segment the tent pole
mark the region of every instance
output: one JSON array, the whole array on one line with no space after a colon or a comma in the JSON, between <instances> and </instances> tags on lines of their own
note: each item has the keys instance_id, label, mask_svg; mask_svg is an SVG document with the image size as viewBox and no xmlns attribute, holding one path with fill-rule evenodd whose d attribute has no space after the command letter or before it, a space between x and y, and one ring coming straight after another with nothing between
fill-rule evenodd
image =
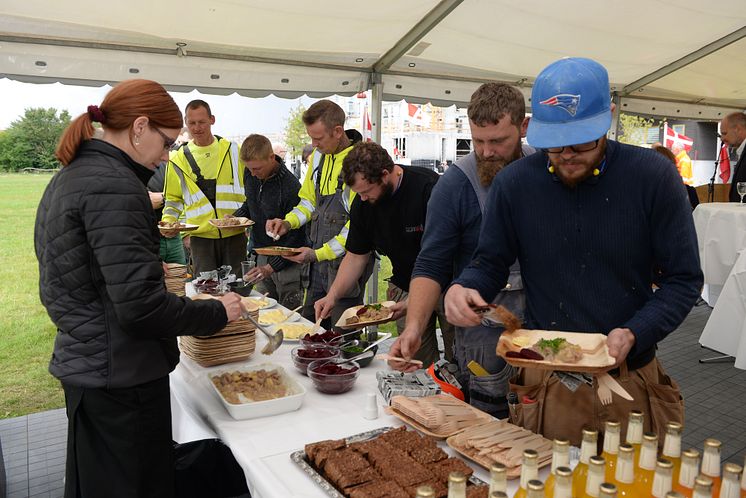
<instances>
[{"instance_id":1,"label":"tent pole","mask_svg":"<svg viewBox=\"0 0 746 498\"><path fill-rule=\"evenodd\" d=\"M383 80L381 73L371 73L372 90L371 95L372 104L371 105L371 129L372 141L379 144L381 143L382 123ZM379 260L375 259L372 273L367 285L367 303L373 303L378 302L378 279L380 268Z\"/></svg>"},{"instance_id":2,"label":"tent pole","mask_svg":"<svg viewBox=\"0 0 746 498\"><path fill-rule=\"evenodd\" d=\"M612 116L611 126L609 131L607 135L609 139L616 140L618 135L620 123L620 119L621 99L619 94L615 93L612 97L612 101L615 106Z\"/></svg>"}]
</instances>

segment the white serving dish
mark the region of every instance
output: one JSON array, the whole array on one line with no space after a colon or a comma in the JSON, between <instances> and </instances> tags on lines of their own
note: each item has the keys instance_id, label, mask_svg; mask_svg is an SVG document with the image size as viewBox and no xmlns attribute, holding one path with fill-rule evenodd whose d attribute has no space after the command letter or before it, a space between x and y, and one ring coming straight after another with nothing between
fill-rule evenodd
<instances>
[{"instance_id":1,"label":"white serving dish","mask_svg":"<svg viewBox=\"0 0 746 498\"><path fill-rule=\"evenodd\" d=\"M236 420L252 419L294 411L300 408L306 393L305 388L286 373L283 367L272 363L265 363L248 367L229 367L213 371L207 374L207 381L222 402L229 414ZM227 373L236 371L246 373L263 369L267 371L276 370L289 389L290 394L284 397L269 400L234 404L228 402L223 396L212 381L212 378Z\"/></svg>"}]
</instances>

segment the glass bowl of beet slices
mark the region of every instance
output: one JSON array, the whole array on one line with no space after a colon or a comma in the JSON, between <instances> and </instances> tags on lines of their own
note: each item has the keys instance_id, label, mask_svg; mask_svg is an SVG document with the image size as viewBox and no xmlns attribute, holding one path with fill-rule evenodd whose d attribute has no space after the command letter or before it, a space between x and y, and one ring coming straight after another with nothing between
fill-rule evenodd
<instances>
[{"instance_id":1,"label":"glass bowl of beet slices","mask_svg":"<svg viewBox=\"0 0 746 498\"><path fill-rule=\"evenodd\" d=\"M309 364L317 360L327 360L340 357L340 350L321 345L315 346L304 346L296 347L290 351L293 363L296 369L303 374L307 376L307 368Z\"/></svg>"},{"instance_id":2,"label":"glass bowl of beet slices","mask_svg":"<svg viewBox=\"0 0 746 498\"><path fill-rule=\"evenodd\" d=\"M344 339L341 335L331 330L328 330L322 333L307 334L300 338L300 345L307 347L332 346L336 347L341 345Z\"/></svg>"},{"instance_id":3,"label":"glass bowl of beet slices","mask_svg":"<svg viewBox=\"0 0 746 498\"><path fill-rule=\"evenodd\" d=\"M331 394L340 394L349 391L353 386L360 372L360 367L356 362L350 361L340 364L327 360L316 360L308 365L307 374L311 379L315 388L322 393Z\"/></svg>"}]
</instances>

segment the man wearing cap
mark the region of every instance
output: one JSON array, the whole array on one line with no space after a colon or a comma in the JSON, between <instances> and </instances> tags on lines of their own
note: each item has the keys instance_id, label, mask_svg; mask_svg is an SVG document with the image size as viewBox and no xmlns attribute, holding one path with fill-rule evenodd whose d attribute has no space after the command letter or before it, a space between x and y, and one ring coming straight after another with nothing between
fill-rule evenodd
<instances>
[{"instance_id":1,"label":"man wearing cap","mask_svg":"<svg viewBox=\"0 0 746 498\"><path fill-rule=\"evenodd\" d=\"M480 320L470 307L485 305L505 285L511 264L518 259L526 293L526 328L606 334L609 354L615 362L610 372L635 400L629 402L615 395L613 404L601 407L596 398L597 380L573 382L568 376L538 369L523 368L510 386L522 402L515 411L516 421L551 438L564 438L579 445L583 426L601 430L604 419L624 419L632 408L646 413L646 429L661 434L666 421L683 421L683 406L677 385L665 375L655 356L655 345L678 327L696 302L703 280L699 263L697 243L687 196L675 166L654 151L608 140L605 136L610 126L612 111L607 71L590 59L565 58L550 65L539 74L532 91L533 113L527 132L528 142L542 152L515 162L497 176L490 189L479 244L470 263L445 296L448 320L460 327L476 325ZM659 290L652 292L653 268L660 268Z\"/></svg>"}]
</instances>

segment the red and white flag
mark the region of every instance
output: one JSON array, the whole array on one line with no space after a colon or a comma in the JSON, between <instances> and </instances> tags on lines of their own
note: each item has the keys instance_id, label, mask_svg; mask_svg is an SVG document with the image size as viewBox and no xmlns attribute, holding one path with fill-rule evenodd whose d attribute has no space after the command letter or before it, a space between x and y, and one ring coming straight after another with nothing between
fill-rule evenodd
<instances>
[{"instance_id":1,"label":"red and white flag","mask_svg":"<svg viewBox=\"0 0 746 498\"><path fill-rule=\"evenodd\" d=\"M408 118L413 124L422 125L422 111L421 106L415 105L416 104L407 103L408 109Z\"/></svg>"},{"instance_id":2,"label":"red and white flag","mask_svg":"<svg viewBox=\"0 0 746 498\"><path fill-rule=\"evenodd\" d=\"M670 149L673 149L675 145L679 145L683 147L687 153L692 149L693 143L692 139L684 135L678 133L672 128L668 127L667 123L664 123L664 146Z\"/></svg>"},{"instance_id":3,"label":"red and white flag","mask_svg":"<svg viewBox=\"0 0 746 498\"><path fill-rule=\"evenodd\" d=\"M367 104L364 109L362 120L362 129L363 141L368 142L372 141L372 125L368 111Z\"/></svg>"},{"instance_id":4,"label":"red and white flag","mask_svg":"<svg viewBox=\"0 0 746 498\"><path fill-rule=\"evenodd\" d=\"M723 183L727 183L730 179L731 173L731 168L729 156L727 146L723 143L720 150L719 159L719 175Z\"/></svg>"}]
</instances>

